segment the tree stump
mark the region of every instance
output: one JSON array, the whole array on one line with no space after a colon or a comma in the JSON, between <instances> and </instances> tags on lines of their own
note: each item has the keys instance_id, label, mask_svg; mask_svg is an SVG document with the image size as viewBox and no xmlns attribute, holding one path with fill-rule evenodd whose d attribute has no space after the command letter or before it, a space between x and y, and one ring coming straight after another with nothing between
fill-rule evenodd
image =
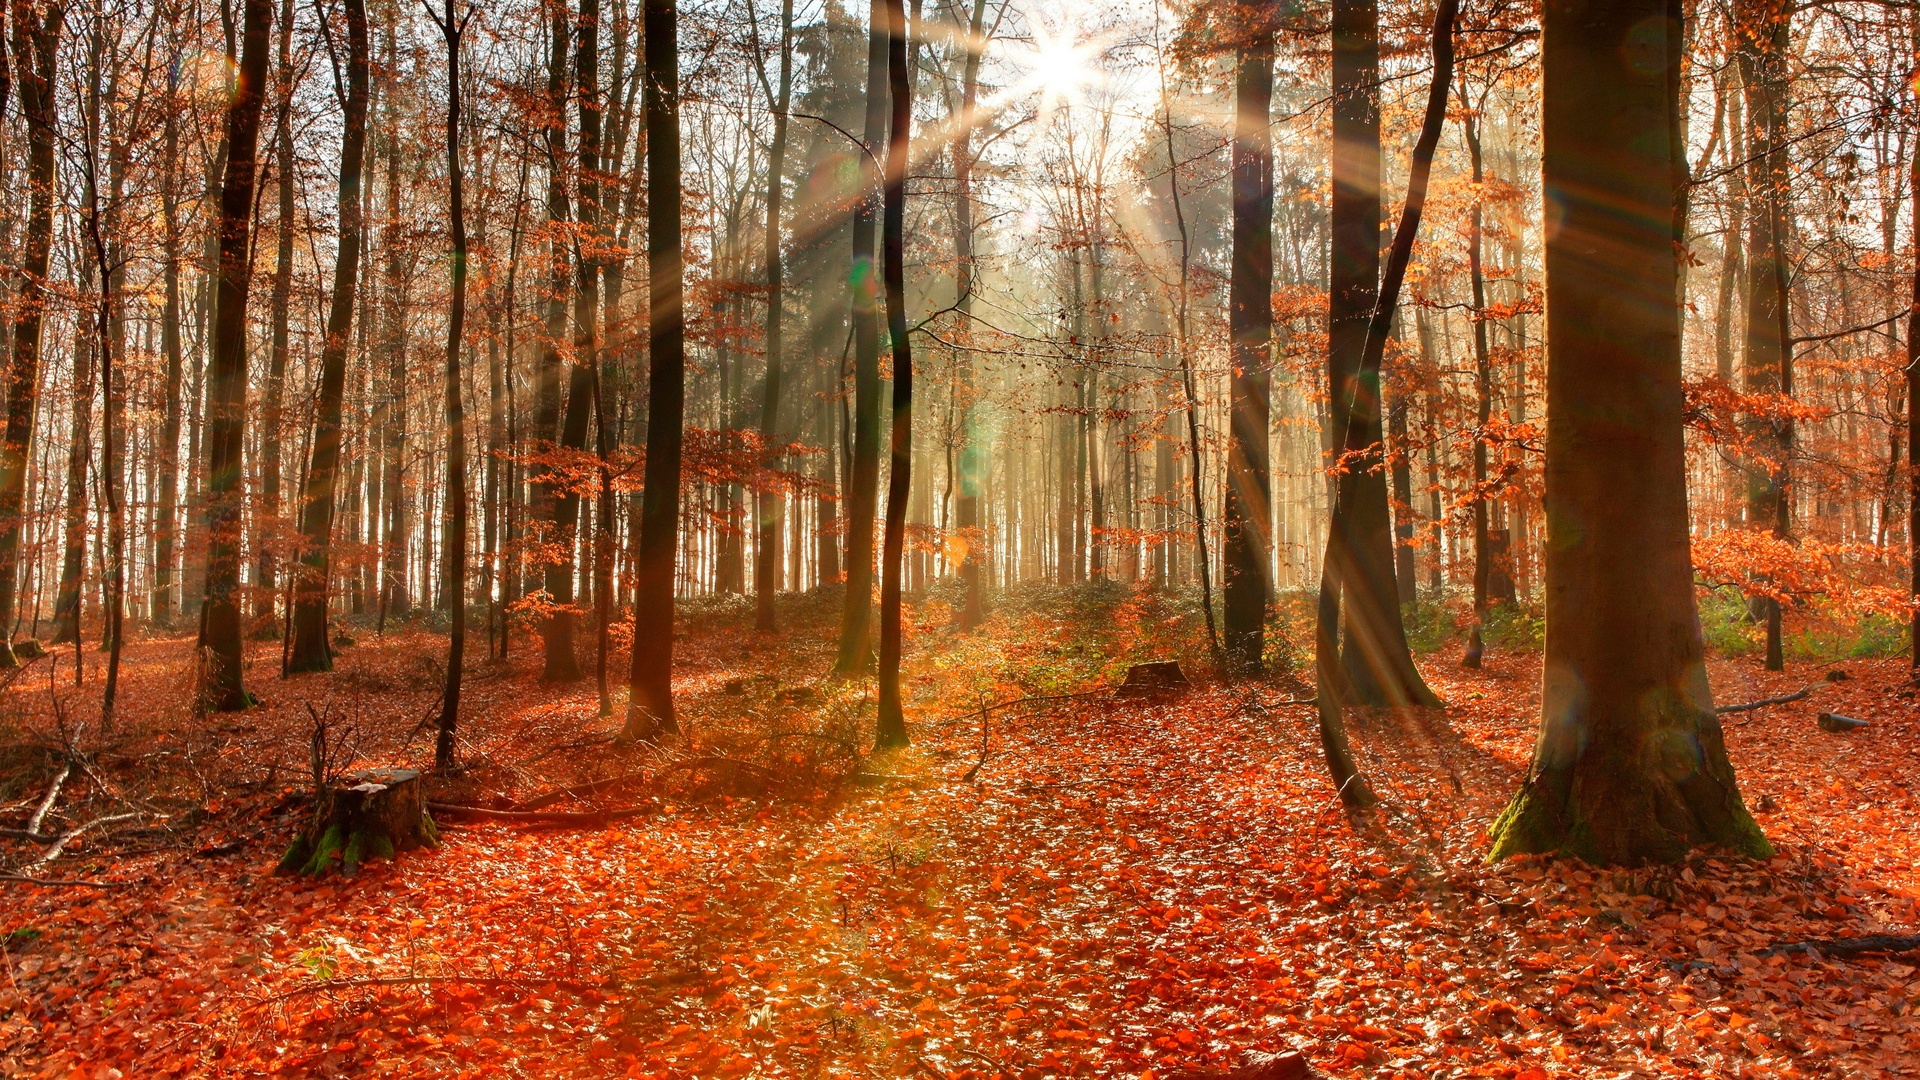
<instances>
[{"instance_id":1,"label":"tree stump","mask_svg":"<svg viewBox=\"0 0 1920 1080\"><path fill-rule=\"evenodd\" d=\"M279 864L278 872L320 877L336 867L351 877L363 862L375 857L393 858L397 852L437 844L437 829L428 812L418 771L399 769L373 769L342 778L320 793L309 829L294 841Z\"/></svg>"},{"instance_id":2,"label":"tree stump","mask_svg":"<svg viewBox=\"0 0 1920 1080\"><path fill-rule=\"evenodd\" d=\"M1162 661L1131 665L1119 692L1128 695L1146 695L1179 693L1189 689L1191 684L1178 663L1174 661Z\"/></svg>"}]
</instances>

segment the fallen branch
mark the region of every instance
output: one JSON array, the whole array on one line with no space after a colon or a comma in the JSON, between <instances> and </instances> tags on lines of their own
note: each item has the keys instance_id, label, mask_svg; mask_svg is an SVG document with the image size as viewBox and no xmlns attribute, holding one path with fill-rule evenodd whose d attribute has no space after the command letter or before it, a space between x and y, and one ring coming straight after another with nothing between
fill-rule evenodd
<instances>
[{"instance_id":1,"label":"fallen branch","mask_svg":"<svg viewBox=\"0 0 1920 1080\"><path fill-rule=\"evenodd\" d=\"M7 828L0 828L0 837L22 839L44 844L50 844L58 841L58 836L50 834L43 834L27 830Z\"/></svg>"},{"instance_id":2,"label":"fallen branch","mask_svg":"<svg viewBox=\"0 0 1920 1080\"><path fill-rule=\"evenodd\" d=\"M539 810L568 798L577 798L598 793L625 783L645 778L647 774L634 772L561 788L554 789L515 805L511 809L517 812L529 812Z\"/></svg>"},{"instance_id":3,"label":"fallen branch","mask_svg":"<svg viewBox=\"0 0 1920 1080\"><path fill-rule=\"evenodd\" d=\"M1716 714L1723 715L1754 711L1771 706L1794 702L1808 698L1815 684L1810 684L1795 692L1781 696L1732 705L1717 707Z\"/></svg>"},{"instance_id":4,"label":"fallen branch","mask_svg":"<svg viewBox=\"0 0 1920 1080\"><path fill-rule=\"evenodd\" d=\"M27 833L38 835L44 821L72 770L72 763L70 759L63 767L50 786L27 826Z\"/></svg>"},{"instance_id":5,"label":"fallen branch","mask_svg":"<svg viewBox=\"0 0 1920 1080\"><path fill-rule=\"evenodd\" d=\"M1766 948L1756 955L1763 956L1787 955L1796 953L1809 954L1817 953L1829 957L1848 957L1876 953L1894 953L1920 950L1920 935L1871 935L1862 937L1794 942Z\"/></svg>"},{"instance_id":6,"label":"fallen branch","mask_svg":"<svg viewBox=\"0 0 1920 1080\"><path fill-rule=\"evenodd\" d=\"M615 810L582 812L498 810L454 804L430 802L426 805L432 813L458 819L501 822L519 824L605 826L617 821L639 816L651 812L650 808L627 808Z\"/></svg>"},{"instance_id":7,"label":"fallen branch","mask_svg":"<svg viewBox=\"0 0 1920 1080\"><path fill-rule=\"evenodd\" d=\"M59 837L40 857L29 864L29 869L45 865L59 857L68 843L82 834L98 826L141 816L139 812L129 812L102 817L75 827Z\"/></svg>"}]
</instances>

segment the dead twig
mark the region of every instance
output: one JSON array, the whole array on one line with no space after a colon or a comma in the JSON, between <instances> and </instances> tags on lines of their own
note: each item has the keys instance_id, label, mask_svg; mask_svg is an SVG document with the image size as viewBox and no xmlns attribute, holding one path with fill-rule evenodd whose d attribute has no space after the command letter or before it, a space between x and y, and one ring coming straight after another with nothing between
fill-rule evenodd
<instances>
[{"instance_id":1,"label":"dead twig","mask_svg":"<svg viewBox=\"0 0 1920 1080\"><path fill-rule=\"evenodd\" d=\"M53 781L29 822L26 832L38 838L43 822L53 806L72 771L72 762L70 758Z\"/></svg>"},{"instance_id":2,"label":"dead twig","mask_svg":"<svg viewBox=\"0 0 1920 1080\"><path fill-rule=\"evenodd\" d=\"M68 843L84 833L101 825L139 817L140 813L136 811L102 817L75 827L59 837L39 858L28 864L30 870L47 864L58 858Z\"/></svg>"},{"instance_id":3,"label":"dead twig","mask_svg":"<svg viewBox=\"0 0 1920 1080\"><path fill-rule=\"evenodd\" d=\"M1716 714L1723 715L1754 711L1768 707L1802 700L1810 696L1812 689L1818 684L1810 684L1797 691L1786 695L1715 708Z\"/></svg>"}]
</instances>

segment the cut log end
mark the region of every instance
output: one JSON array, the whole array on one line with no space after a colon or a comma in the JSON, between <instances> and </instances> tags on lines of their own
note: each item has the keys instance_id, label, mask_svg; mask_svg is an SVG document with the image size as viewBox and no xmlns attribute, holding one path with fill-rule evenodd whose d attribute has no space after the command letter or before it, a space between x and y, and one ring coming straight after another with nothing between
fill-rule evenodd
<instances>
[{"instance_id":1,"label":"cut log end","mask_svg":"<svg viewBox=\"0 0 1920 1080\"><path fill-rule=\"evenodd\" d=\"M1820 712L1818 716L1818 724L1821 730L1836 733L1844 733L1869 726L1868 721L1854 718L1831 712Z\"/></svg>"},{"instance_id":2,"label":"cut log end","mask_svg":"<svg viewBox=\"0 0 1920 1080\"><path fill-rule=\"evenodd\" d=\"M375 769L341 778L320 794L308 829L292 843L279 864L278 872L318 877L337 869L350 877L370 858L391 858L401 851L438 845L438 831L427 809L418 771L398 769Z\"/></svg>"}]
</instances>

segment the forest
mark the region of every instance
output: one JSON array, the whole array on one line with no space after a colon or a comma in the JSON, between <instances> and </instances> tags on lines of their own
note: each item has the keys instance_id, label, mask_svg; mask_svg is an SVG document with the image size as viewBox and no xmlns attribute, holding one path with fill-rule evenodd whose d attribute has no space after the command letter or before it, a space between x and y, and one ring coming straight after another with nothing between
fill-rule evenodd
<instances>
[{"instance_id":1,"label":"forest","mask_svg":"<svg viewBox=\"0 0 1920 1080\"><path fill-rule=\"evenodd\" d=\"M1920 6L1885 0L0 0L0 1077L288 1076L1249 1080L1920 1077Z\"/></svg>"}]
</instances>

